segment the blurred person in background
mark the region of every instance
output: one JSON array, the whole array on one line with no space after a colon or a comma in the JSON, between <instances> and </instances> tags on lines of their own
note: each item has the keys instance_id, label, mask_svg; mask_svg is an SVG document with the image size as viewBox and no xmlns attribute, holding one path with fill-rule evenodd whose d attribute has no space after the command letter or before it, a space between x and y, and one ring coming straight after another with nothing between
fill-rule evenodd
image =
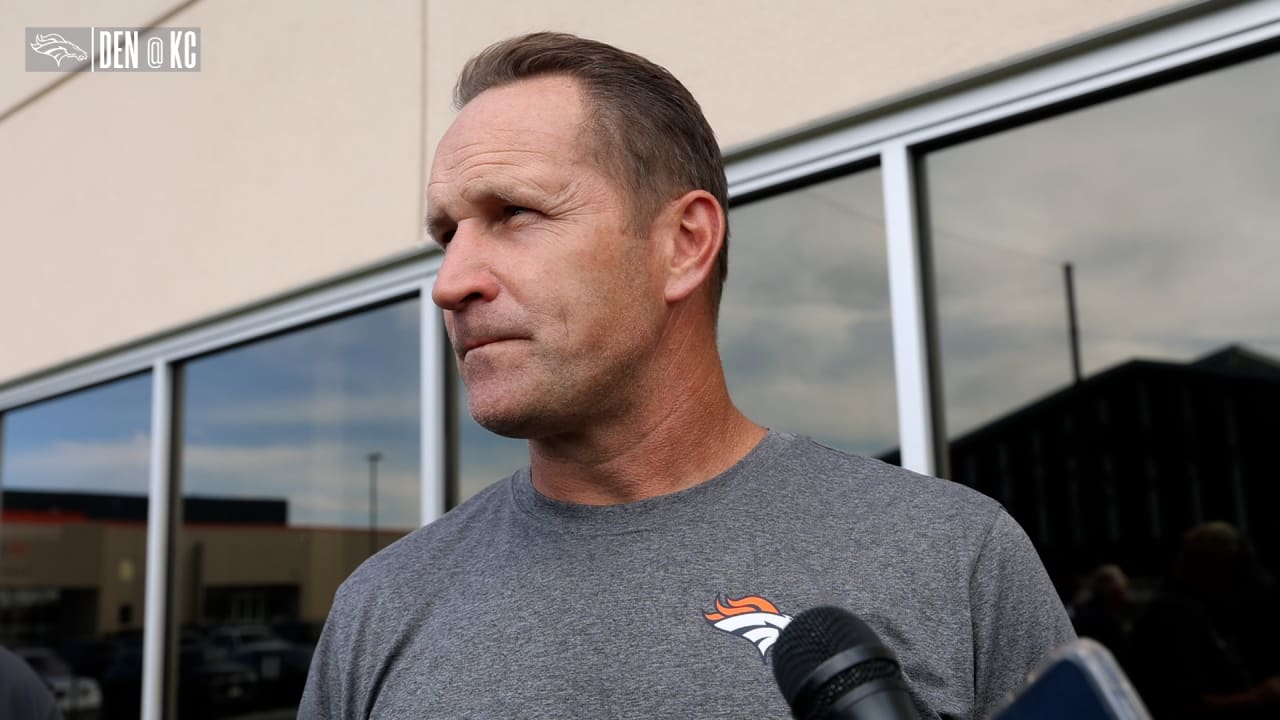
<instances>
[{"instance_id":1,"label":"blurred person in background","mask_svg":"<svg viewBox=\"0 0 1280 720\"><path fill-rule=\"evenodd\" d=\"M1119 566L1114 564L1105 564L1098 567L1089 575L1082 598L1073 606L1072 621L1078 635L1091 638L1105 645L1122 665L1126 662L1129 649L1129 637L1132 622L1129 578Z\"/></svg>"},{"instance_id":2,"label":"blurred person in background","mask_svg":"<svg viewBox=\"0 0 1280 720\"><path fill-rule=\"evenodd\" d=\"M1134 628L1131 662L1132 679L1157 720L1168 718L1280 718L1280 631L1275 584L1237 528L1225 522L1207 522L1189 530L1182 539L1172 577L1152 601Z\"/></svg>"},{"instance_id":3,"label":"blurred person in background","mask_svg":"<svg viewBox=\"0 0 1280 720\"><path fill-rule=\"evenodd\" d=\"M0 646L0 718L7 720L61 720L61 715L57 707L54 695L35 672L22 658L3 646Z\"/></svg>"}]
</instances>

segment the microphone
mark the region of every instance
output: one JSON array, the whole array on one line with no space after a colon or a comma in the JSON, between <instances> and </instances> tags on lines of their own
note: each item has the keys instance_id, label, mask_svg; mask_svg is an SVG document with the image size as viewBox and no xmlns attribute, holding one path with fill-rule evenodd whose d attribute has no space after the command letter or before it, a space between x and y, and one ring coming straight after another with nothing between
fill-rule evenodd
<instances>
[{"instance_id":1,"label":"microphone","mask_svg":"<svg viewBox=\"0 0 1280 720\"><path fill-rule=\"evenodd\" d=\"M919 715L909 696L896 656L864 622L848 611L824 605L798 614L780 634L773 648L773 670L776 681L796 720L918 720Z\"/></svg>"},{"instance_id":2,"label":"microphone","mask_svg":"<svg viewBox=\"0 0 1280 720\"><path fill-rule=\"evenodd\" d=\"M1151 720L1150 714L1114 658L1104 646L1087 638L1081 638L1060 647L1036 670L1024 686L1006 698L1003 706L991 716L991 720Z\"/></svg>"}]
</instances>

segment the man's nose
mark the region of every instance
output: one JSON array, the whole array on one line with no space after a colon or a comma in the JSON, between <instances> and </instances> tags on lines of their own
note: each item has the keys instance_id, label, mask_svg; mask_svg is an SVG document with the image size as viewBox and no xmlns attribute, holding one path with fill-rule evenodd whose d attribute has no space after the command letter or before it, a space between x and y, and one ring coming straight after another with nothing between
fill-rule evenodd
<instances>
[{"instance_id":1,"label":"man's nose","mask_svg":"<svg viewBox=\"0 0 1280 720\"><path fill-rule=\"evenodd\" d=\"M494 275L491 263L485 251L485 244L481 236L460 226L454 232L435 280L431 295L435 304L444 310L457 311L476 301L485 302L492 300L498 294L498 282Z\"/></svg>"}]
</instances>

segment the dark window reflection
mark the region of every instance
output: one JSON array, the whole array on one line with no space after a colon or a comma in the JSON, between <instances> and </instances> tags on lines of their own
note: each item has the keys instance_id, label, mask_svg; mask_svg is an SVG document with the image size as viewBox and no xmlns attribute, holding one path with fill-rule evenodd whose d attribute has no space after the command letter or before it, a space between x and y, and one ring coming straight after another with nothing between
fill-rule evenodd
<instances>
[{"instance_id":1,"label":"dark window reflection","mask_svg":"<svg viewBox=\"0 0 1280 720\"><path fill-rule=\"evenodd\" d=\"M1280 552L1280 526L1270 520L1278 501L1274 457L1280 390L1280 247L1275 237L1280 224L1280 94L1280 57L1269 56L927 155L926 160L951 476L1001 499L1030 533L1074 612L1080 632L1106 639L1129 666L1157 717L1208 717L1234 703L1245 718L1274 711L1246 707L1266 694L1265 679L1280 673L1280 625L1273 571ZM1068 324L1067 264L1073 279L1082 375L1075 377Z\"/></svg>"},{"instance_id":2,"label":"dark window reflection","mask_svg":"<svg viewBox=\"0 0 1280 720\"><path fill-rule=\"evenodd\" d=\"M875 168L735 208L731 214L730 272L723 296L719 326L719 344L733 401L749 416L770 427L810 435L820 442L850 451L896 458L897 428L892 341L880 171Z\"/></svg>"},{"instance_id":3,"label":"dark window reflection","mask_svg":"<svg viewBox=\"0 0 1280 720\"><path fill-rule=\"evenodd\" d=\"M3 426L0 471L3 513L0 535L0 642L25 659L52 688L64 717L137 717L141 689L133 680L141 675L141 631L144 618L151 381L146 373L9 412L0 417Z\"/></svg>"},{"instance_id":4,"label":"dark window reflection","mask_svg":"<svg viewBox=\"0 0 1280 720\"><path fill-rule=\"evenodd\" d=\"M495 435L477 424L472 418L468 410L466 388L459 377L456 381L459 394L458 408L459 448L459 461L457 499L459 504L494 482L508 476L517 469L529 464L528 448L525 441Z\"/></svg>"},{"instance_id":5,"label":"dark window reflection","mask_svg":"<svg viewBox=\"0 0 1280 720\"><path fill-rule=\"evenodd\" d=\"M177 674L177 717L231 717L267 710L296 711L314 645L338 585L369 555L414 529L420 522L419 302L414 298L190 362L183 369L181 473L184 518L174 549Z\"/></svg>"}]
</instances>

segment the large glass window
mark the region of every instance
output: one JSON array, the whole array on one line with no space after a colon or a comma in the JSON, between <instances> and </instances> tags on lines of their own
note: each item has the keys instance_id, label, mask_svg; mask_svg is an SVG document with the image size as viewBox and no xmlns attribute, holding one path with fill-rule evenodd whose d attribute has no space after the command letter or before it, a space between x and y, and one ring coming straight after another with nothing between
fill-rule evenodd
<instances>
[{"instance_id":1,"label":"large glass window","mask_svg":"<svg viewBox=\"0 0 1280 720\"><path fill-rule=\"evenodd\" d=\"M137 717L141 691L141 631L144 617L151 387L149 374L142 374L8 412L0 417L0 485L3 513L0 536L0 642L25 658L53 689L65 717Z\"/></svg>"},{"instance_id":2,"label":"large glass window","mask_svg":"<svg viewBox=\"0 0 1280 720\"><path fill-rule=\"evenodd\" d=\"M265 710L296 710L314 645L337 587L364 558L420 525L420 302L413 298L191 361L181 367L180 400L182 516L173 559L176 575L173 591L177 685L177 716L229 717Z\"/></svg>"},{"instance_id":3,"label":"large glass window","mask_svg":"<svg viewBox=\"0 0 1280 720\"><path fill-rule=\"evenodd\" d=\"M719 325L720 348L732 398L747 415L771 428L810 435L820 442L849 451L894 458L898 441L891 326L880 171L871 169L737 207L730 214L730 271L723 295Z\"/></svg>"},{"instance_id":4,"label":"large glass window","mask_svg":"<svg viewBox=\"0 0 1280 720\"><path fill-rule=\"evenodd\" d=\"M1068 599L1098 596L1098 586L1079 588L1078 578L1107 562L1140 581L1173 574L1160 588L1185 588L1209 549L1253 545L1260 551L1213 555L1227 582L1265 586L1257 559L1273 562L1280 554L1280 527L1269 520L1277 501L1274 456L1276 408L1280 406L1280 202L1280 94L1280 55L1256 59L931 153L924 158L951 477L999 497L1030 532ZM1265 636L1273 622L1231 629L1237 665L1265 672L1247 638ZM1231 584L1231 603L1255 602L1259 597Z\"/></svg>"}]
</instances>

